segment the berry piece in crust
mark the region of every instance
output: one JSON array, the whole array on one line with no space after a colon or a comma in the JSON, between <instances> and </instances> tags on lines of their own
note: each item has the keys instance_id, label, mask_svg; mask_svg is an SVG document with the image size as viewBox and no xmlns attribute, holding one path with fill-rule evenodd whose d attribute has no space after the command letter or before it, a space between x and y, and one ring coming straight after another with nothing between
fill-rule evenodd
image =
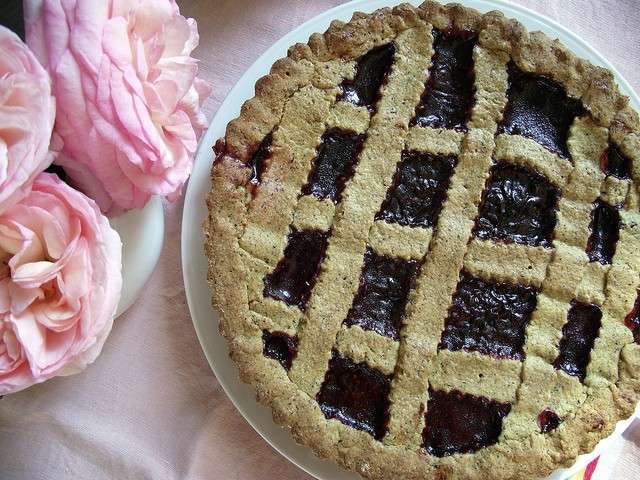
<instances>
[{"instance_id":1,"label":"berry piece in crust","mask_svg":"<svg viewBox=\"0 0 640 480\"><path fill-rule=\"evenodd\" d=\"M561 422L561 420L556 413L552 410L547 408L540 413L538 417L538 421L541 429L541 433L548 433L554 430L558 427Z\"/></svg>"}]
</instances>

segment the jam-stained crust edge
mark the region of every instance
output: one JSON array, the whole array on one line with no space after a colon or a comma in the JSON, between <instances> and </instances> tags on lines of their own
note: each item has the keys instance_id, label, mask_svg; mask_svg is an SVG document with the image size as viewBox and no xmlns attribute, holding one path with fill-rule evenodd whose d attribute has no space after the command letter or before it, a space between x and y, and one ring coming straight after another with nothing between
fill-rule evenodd
<instances>
[{"instance_id":1,"label":"jam-stained crust edge","mask_svg":"<svg viewBox=\"0 0 640 480\"><path fill-rule=\"evenodd\" d=\"M338 58L353 59L401 32L426 20L440 29L452 23L462 28L491 28L493 49L509 52L517 62L526 63L529 70L548 75L562 83L571 95L581 97L587 108L600 124L610 127L612 139L620 145L629 135L640 136L637 114L627 107L627 99L620 94L610 72L579 59L559 43L540 33L529 33L516 21L507 19L499 12L479 13L456 4L444 6L429 0L417 9L406 4L368 14L356 13L350 23L334 22L326 33L313 35L308 44L297 44L291 48L287 57L276 62L270 73L256 83L256 96L244 104L240 117L228 124L226 135L216 146L217 158L212 174L213 188L208 197L209 216L205 223L205 251L209 260L208 281L213 293L213 305L221 313L219 329L228 342L231 358L238 364L241 380L255 387L258 400L271 408L276 422L290 429L295 440L310 447L318 456L332 459L344 467L371 479L393 478L400 467L408 479L431 478L444 479L467 478L470 471L477 478L543 477L558 467L571 464L577 454L589 451L615 428L615 423L631 414L640 395L640 362L636 353L623 351L620 360L621 379L603 394L588 397L571 421L564 422L565 434L562 439L550 433L532 449L524 438L498 444L499 448L462 457L448 457L450 461L427 457L416 451L385 446L325 420L316 401L296 388L280 365L262 356L262 331L250 327L245 273L238 241L247 217L247 181L251 172L245 165L261 141L279 121L286 99L313 81L313 63Z\"/></svg>"}]
</instances>

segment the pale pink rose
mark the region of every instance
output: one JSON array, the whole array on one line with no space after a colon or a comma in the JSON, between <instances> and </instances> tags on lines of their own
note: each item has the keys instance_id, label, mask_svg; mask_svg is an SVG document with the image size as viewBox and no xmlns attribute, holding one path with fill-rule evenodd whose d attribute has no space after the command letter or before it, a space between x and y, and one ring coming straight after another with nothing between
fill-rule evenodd
<instances>
[{"instance_id":1,"label":"pale pink rose","mask_svg":"<svg viewBox=\"0 0 640 480\"><path fill-rule=\"evenodd\" d=\"M34 181L31 193L20 202L0 216L0 395L15 392L55 376L77 373L97 357L111 328L122 287L121 264L121 240L93 201L65 184L54 175L43 173Z\"/></svg>"},{"instance_id":2,"label":"pale pink rose","mask_svg":"<svg viewBox=\"0 0 640 480\"><path fill-rule=\"evenodd\" d=\"M30 50L14 33L0 25L0 213L6 210L28 193L35 177L49 165L52 157L47 154L55 117L55 100L51 95L51 86L49 76Z\"/></svg>"},{"instance_id":3,"label":"pale pink rose","mask_svg":"<svg viewBox=\"0 0 640 480\"><path fill-rule=\"evenodd\" d=\"M129 209L143 207L153 194L164 196L173 201L178 197L191 172L198 140L206 125L206 119L200 108L210 91L209 85L197 77L198 61L190 56L199 41L196 22L181 15L175 0L43 0L41 7L38 0L25 0L28 42L50 73L58 107L55 131L64 140L64 147L56 162L64 168L74 184L97 201L103 211L113 216Z\"/></svg>"}]
</instances>

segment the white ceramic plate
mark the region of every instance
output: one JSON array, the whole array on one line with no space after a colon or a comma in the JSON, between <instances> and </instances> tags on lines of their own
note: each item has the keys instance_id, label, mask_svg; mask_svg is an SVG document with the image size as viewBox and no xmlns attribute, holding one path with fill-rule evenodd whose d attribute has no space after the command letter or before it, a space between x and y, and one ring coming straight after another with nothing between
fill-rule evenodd
<instances>
[{"instance_id":1,"label":"white ceramic plate","mask_svg":"<svg viewBox=\"0 0 640 480\"><path fill-rule=\"evenodd\" d=\"M156 266L162 249L164 236L164 213L161 199L155 196L143 209L131 211L111 221L111 225L120 234L123 244L122 261L123 285L121 299L115 316L119 316L129 309L137 299Z\"/></svg>"},{"instance_id":2,"label":"white ceramic plate","mask_svg":"<svg viewBox=\"0 0 640 480\"><path fill-rule=\"evenodd\" d=\"M266 74L277 59L286 56L288 47L297 42L305 42L312 33L325 31L333 19L348 20L355 11L370 12L378 8L399 4L400 0L356 0L327 11L304 24L278 41L253 64L231 91L214 118L200 146L194 170L187 191L182 223L182 263L186 291L193 322L203 349L212 369L231 400L244 417L262 437L284 456L299 467L320 480L357 480L359 476L344 471L332 462L315 458L310 449L297 445L286 431L274 424L270 411L256 402L254 392L239 380L236 367L229 358L226 342L218 333L218 316L211 306L210 293L206 280L207 261L203 252L202 224L207 214L205 198L210 188L209 174L213 159L212 148L218 138L223 137L227 123L238 116L243 102L254 96L254 85L257 79ZM557 23L523 7L514 5L503 0L457 0L466 5L484 11L499 9L509 17L517 18L530 30L539 30L559 39L579 56L610 69L615 73L621 89L632 98L635 108L640 108L640 99L633 91L629 85L604 58L584 41ZM619 423L613 435L599 443L592 455L582 455L571 469L557 471L549 478L555 480L564 479L583 468L598 452L604 451L613 439L620 436L631 420ZM411 1L417 5L421 1Z\"/></svg>"}]
</instances>

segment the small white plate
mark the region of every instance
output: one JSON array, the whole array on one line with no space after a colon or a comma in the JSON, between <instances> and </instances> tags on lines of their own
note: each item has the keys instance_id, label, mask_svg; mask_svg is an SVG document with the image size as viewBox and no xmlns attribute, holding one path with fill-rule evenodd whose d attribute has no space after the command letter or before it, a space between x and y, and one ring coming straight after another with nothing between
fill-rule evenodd
<instances>
[{"instance_id":1,"label":"small white plate","mask_svg":"<svg viewBox=\"0 0 640 480\"><path fill-rule=\"evenodd\" d=\"M164 213L161 199L154 196L142 210L133 210L117 218L110 221L111 225L120 235L123 244L122 261L123 286L121 299L117 310L116 318L128 310L139 296L144 286L149 279L157 264L162 249L164 237Z\"/></svg>"},{"instance_id":2,"label":"small white plate","mask_svg":"<svg viewBox=\"0 0 640 480\"><path fill-rule=\"evenodd\" d=\"M263 54L246 72L231 91L218 111L201 143L193 173L187 191L183 215L182 234L182 265L187 298L194 325L205 354L220 383L235 406L259 434L279 452L303 470L321 480L358 480L358 475L341 470L335 463L315 457L310 449L297 445L286 431L273 422L270 410L258 404L253 391L239 380L237 369L229 357L226 342L218 333L218 315L211 306L210 293L207 283L207 260L204 255L202 225L207 213L205 198L210 189L209 174L213 159L212 147L218 138L223 137L227 123L238 116L243 102L254 96L254 85L257 79L266 74L277 59L286 56L288 47L297 42L305 42L312 33L325 31L333 19L348 20L355 11L370 12L378 8L399 4L400 0L355 0L327 11L304 24L282 38ZM457 0L466 5L484 11L499 9L508 17L517 18L530 30L539 30L559 39L579 56L613 71L623 92L631 97L634 107L640 110L640 100L628 83L607 60L580 38L559 24L537 13L503 0ZM620 436L629 424L630 420L618 424L615 433L610 437L600 442L592 454L580 456L574 468L556 471L549 479L560 480L576 473L600 452L605 451L612 440ZM411 1L417 5L421 1Z\"/></svg>"}]
</instances>

